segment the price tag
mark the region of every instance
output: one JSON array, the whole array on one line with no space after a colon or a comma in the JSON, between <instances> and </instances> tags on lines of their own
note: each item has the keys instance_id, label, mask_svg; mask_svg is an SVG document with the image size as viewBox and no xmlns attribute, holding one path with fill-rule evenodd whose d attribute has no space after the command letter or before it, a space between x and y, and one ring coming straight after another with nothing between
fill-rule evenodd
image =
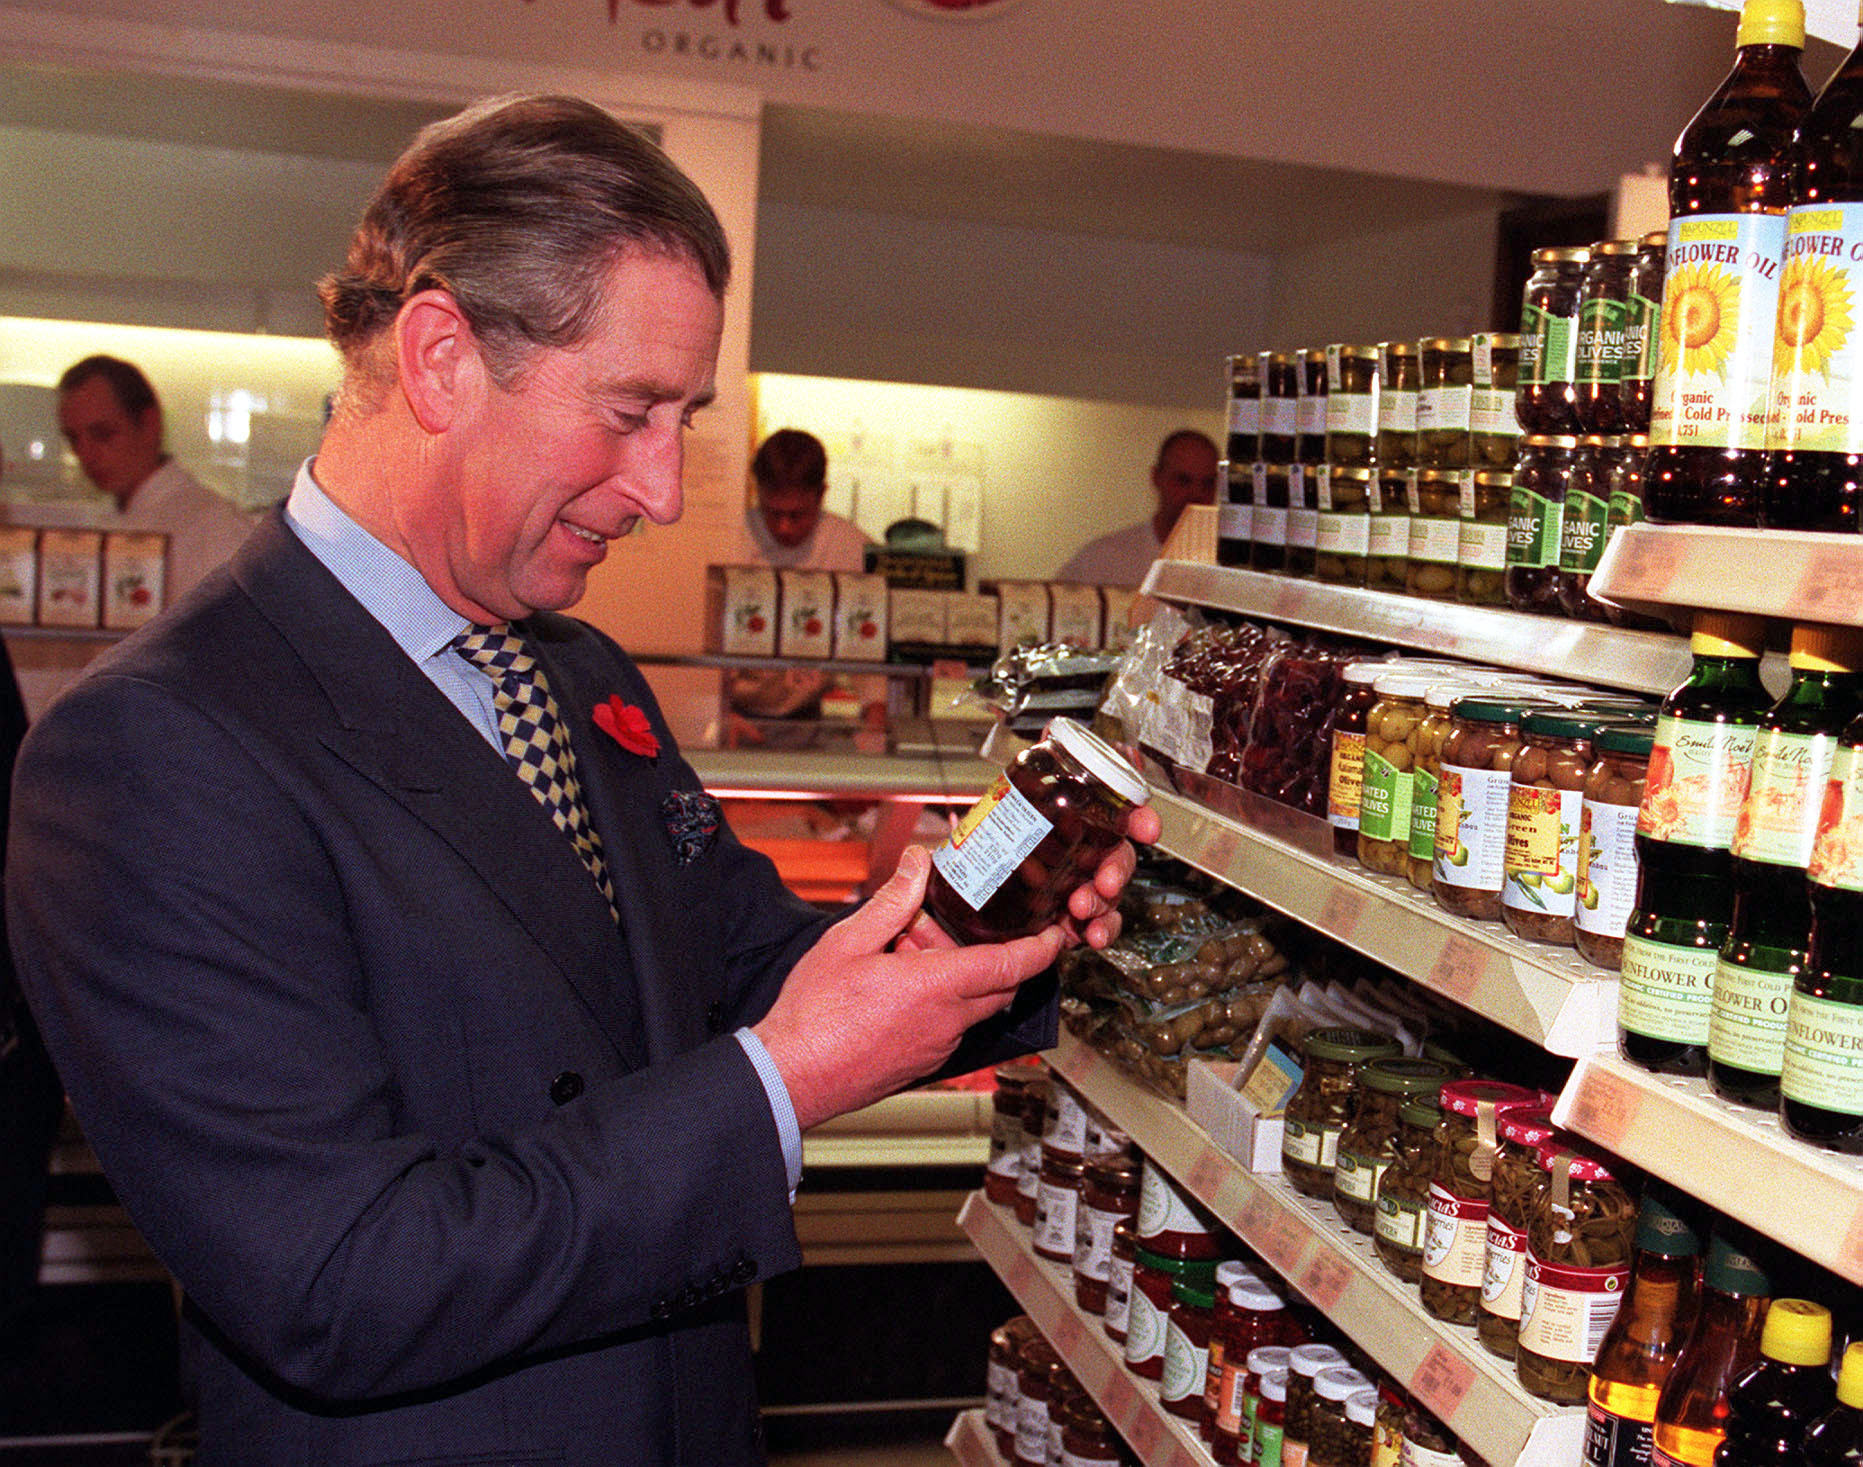
<instances>
[{"instance_id":1,"label":"price tag","mask_svg":"<svg viewBox=\"0 0 1863 1467\"><path fill-rule=\"evenodd\" d=\"M1861 547L1825 547L1812 550L1808 555L1793 594L1790 610L1795 619L1844 623L1852 619L1863 592L1863 554L1856 553Z\"/></svg>"},{"instance_id":2,"label":"price tag","mask_svg":"<svg viewBox=\"0 0 1863 1467\"><path fill-rule=\"evenodd\" d=\"M1155 1412L1148 1409L1142 1409L1136 1413L1124 1433L1129 1443L1142 1460L1151 1460L1155 1458L1167 1436L1167 1428Z\"/></svg>"},{"instance_id":3,"label":"price tag","mask_svg":"<svg viewBox=\"0 0 1863 1467\"><path fill-rule=\"evenodd\" d=\"M1232 1164L1227 1157L1211 1149L1205 1149L1200 1152L1187 1175L1186 1182L1192 1194L1208 1204L1212 1204Z\"/></svg>"},{"instance_id":4,"label":"price tag","mask_svg":"<svg viewBox=\"0 0 1863 1467\"><path fill-rule=\"evenodd\" d=\"M1426 982L1430 988L1467 1005L1487 969L1489 957L1488 950L1474 940L1454 933L1446 941L1430 971Z\"/></svg>"},{"instance_id":5,"label":"price tag","mask_svg":"<svg viewBox=\"0 0 1863 1467\"><path fill-rule=\"evenodd\" d=\"M1449 1422L1460 1408L1476 1378L1475 1366L1454 1353L1448 1346L1439 1342L1433 1345L1411 1378L1410 1390L1431 1412L1445 1422Z\"/></svg>"},{"instance_id":6,"label":"price tag","mask_svg":"<svg viewBox=\"0 0 1863 1467\"><path fill-rule=\"evenodd\" d=\"M1077 1314L1070 1312L1063 1316L1055 1335L1054 1344L1064 1357L1072 1359L1082 1358L1090 1343L1088 1328Z\"/></svg>"},{"instance_id":7,"label":"price tag","mask_svg":"<svg viewBox=\"0 0 1863 1467\"><path fill-rule=\"evenodd\" d=\"M1300 1291L1324 1313L1331 1314L1337 1307L1354 1274L1353 1268L1345 1259L1321 1249L1310 1262L1301 1277Z\"/></svg>"},{"instance_id":8,"label":"price tag","mask_svg":"<svg viewBox=\"0 0 1863 1467\"><path fill-rule=\"evenodd\" d=\"M1004 1275L1004 1279L1011 1292L1019 1298L1026 1299L1031 1293L1038 1276L1033 1260L1026 1256L1018 1256L1010 1261Z\"/></svg>"},{"instance_id":9,"label":"price tag","mask_svg":"<svg viewBox=\"0 0 1863 1467\"><path fill-rule=\"evenodd\" d=\"M1140 1398L1132 1379L1121 1366L1115 1366L1107 1380L1101 1404L1109 1420L1114 1421L1126 1435L1130 1435L1130 1422L1140 1405Z\"/></svg>"},{"instance_id":10,"label":"price tag","mask_svg":"<svg viewBox=\"0 0 1863 1467\"><path fill-rule=\"evenodd\" d=\"M1641 1104L1641 1096L1629 1086L1615 1081L1607 1075L1591 1070L1583 1076L1572 1106L1568 1123L1575 1131L1613 1151L1621 1150L1624 1139L1636 1121Z\"/></svg>"},{"instance_id":11,"label":"price tag","mask_svg":"<svg viewBox=\"0 0 1863 1467\"><path fill-rule=\"evenodd\" d=\"M1295 1216L1277 1207L1271 1207L1261 1219L1259 1226L1247 1240L1279 1273L1289 1276L1294 1274L1308 1239L1306 1230Z\"/></svg>"},{"instance_id":12,"label":"price tag","mask_svg":"<svg viewBox=\"0 0 1863 1467\"><path fill-rule=\"evenodd\" d=\"M1663 600L1680 567L1681 553L1676 543L1660 532L1636 526L1625 530L1621 556L1622 574L1612 576L1611 594L1617 597L1659 601Z\"/></svg>"},{"instance_id":13,"label":"price tag","mask_svg":"<svg viewBox=\"0 0 1863 1467\"><path fill-rule=\"evenodd\" d=\"M1202 853L1200 861L1205 867L1219 872L1229 870L1235 866L1240 851L1241 837L1238 831L1225 825L1213 825L1207 837L1202 843Z\"/></svg>"},{"instance_id":14,"label":"price tag","mask_svg":"<svg viewBox=\"0 0 1863 1467\"><path fill-rule=\"evenodd\" d=\"M1342 885L1335 884L1331 888L1321 911L1319 924L1322 930L1343 940L1350 940L1363 914L1365 901L1362 893Z\"/></svg>"}]
</instances>

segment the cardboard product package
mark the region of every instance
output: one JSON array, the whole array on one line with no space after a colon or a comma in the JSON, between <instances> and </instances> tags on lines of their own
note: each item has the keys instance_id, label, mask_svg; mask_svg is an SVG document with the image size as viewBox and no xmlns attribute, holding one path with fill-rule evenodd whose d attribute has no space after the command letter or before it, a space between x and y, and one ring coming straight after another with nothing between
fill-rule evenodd
<instances>
[{"instance_id":1,"label":"cardboard product package","mask_svg":"<svg viewBox=\"0 0 1863 1467\"><path fill-rule=\"evenodd\" d=\"M798 659L827 659L832 653L835 585L832 572L786 569L778 572L780 613L778 623L777 656Z\"/></svg>"},{"instance_id":2,"label":"cardboard product package","mask_svg":"<svg viewBox=\"0 0 1863 1467\"><path fill-rule=\"evenodd\" d=\"M707 600L706 631L708 651L731 656L776 656L778 590L775 570L765 566L715 565L707 568Z\"/></svg>"}]
</instances>

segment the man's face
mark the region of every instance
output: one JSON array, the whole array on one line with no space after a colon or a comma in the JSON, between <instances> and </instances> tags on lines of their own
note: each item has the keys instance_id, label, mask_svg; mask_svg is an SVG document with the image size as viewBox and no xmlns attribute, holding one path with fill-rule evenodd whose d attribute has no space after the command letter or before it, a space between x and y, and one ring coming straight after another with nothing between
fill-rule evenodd
<instances>
[{"instance_id":1,"label":"man's face","mask_svg":"<svg viewBox=\"0 0 1863 1467\"><path fill-rule=\"evenodd\" d=\"M58 411L61 431L87 478L98 490L124 501L161 463L162 420L159 409L152 407L136 417L124 411L106 379L92 376L61 396Z\"/></svg>"},{"instance_id":2,"label":"man's face","mask_svg":"<svg viewBox=\"0 0 1863 1467\"><path fill-rule=\"evenodd\" d=\"M814 532L821 515L825 489L790 486L758 487L758 504L767 529L774 540L781 546L793 548L804 544Z\"/></svg>"},{"instance_id":3,"label":"man's face","mask_svg":"<svg viewBox=\"0 0 1863 1467\"><path fill-rule=\"evenodd\" d=\"M499 387L480 369L443 437L450 473L429 476L434 488L395 511L408 557L444 602L476 622L488 623L571 606L583 595L589 570L605 558L609 541L629 533L642 516L660 525L676 521L682 509L683 436L695 411L711 400L724 309L695 265L682 258L629 249L610 276L603 312L588 340L573 349L538 348L509 388Z\"/></svg>"},{"instance_id":4,"label":"man's face","mask_svg":"<svg viewBox=\"0 0 1863 1467\"><path fill-rule=\"evenodd\" d=\"M1174 524L1186 506L1194 504L1212 505L1215 501L1217 455L1210 444L1192 438L1173 443L1153 469L1152 480L1162 506Z\"/></svg>"}]
</instances>

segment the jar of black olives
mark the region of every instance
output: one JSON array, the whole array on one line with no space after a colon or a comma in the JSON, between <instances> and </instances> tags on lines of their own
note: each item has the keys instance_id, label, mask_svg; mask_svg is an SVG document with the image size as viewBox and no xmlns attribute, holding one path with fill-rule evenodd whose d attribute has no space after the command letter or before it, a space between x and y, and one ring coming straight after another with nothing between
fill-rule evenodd
<instances>
[{"instance_id":1,"label":"jar of black olives","mask_svg":"<svg viewBox=\"0 0 1863 1467\"><path fill-rule=\"evenodd\" d=\"M1666 254L1666 232L1658 231L1642 237L1631 268L1620 379L1620 397L1623 426L1621 431L1633 435L1648 433L1653 385L1660 353L1660 321Z\"/></svg>"},{"instance_id":2,"label":"jar of black olives","mask_svg":"<svg viewBox=\"0 0 1863 1467\"><path fill-rule=\"evenodd\" d=\"M1232 354L1227 360L1229 385L1226 458L1233 465L1249 465L1259 456L1261 424L1261 362L1258 353Z\"/></svg>"},{"instance_id":3,"label":"jar of black olives","mask_svg":"<svg viewBox=\"0 0 1863 1467\"><path fill-rule=\"evenodd\" d=\"M1293 577L1312 578L1316 569L1319 514L1319 493L1320 475L1326 466L1295 464L1288 469L1288 497L1286 573Z\"/></svg>"},{"instance_id":4,"label":"jar of black olives","mask_svg":"<svg viewBox=\"0 0 1863 1467\"><path fill-rule=\"evenodd\" d=\"M1609 476L1613 456L1622 452L1626 441L1621 438L1589 435L1582 438L1574 458L1562 511L1558 593L1563 612L1576 620L1606 622L1605 607L1587 594L1587 587L1602 558L1609 538Z\"/></svg>"},{"instance_id":5,"label":"jar of black olives","mask_svg":"<svg viewBox=\"0 0 1863 1467\"><path fill-rule=\"evenodd\" d=\"M1578 306L1584 268L1591 254L1587 248L1537 249L1532 256L1533 272L1525 285L1520 333L1521 340L1516 409L1522 427L1527 434L1577 434L1579 426L1575 410L1574 376L1576 371Z\"/></svg>"},{"instance_id":6,"label":"jar of black olives","mask_svg":"<svg viewBox=\"0 0 1863 1467\"><path fill-rule=\"evenodd\" d=\"M1639 246L1638 240L1613 240L1594 244L1582 270L1579 296L1578 335L1574 381L1574 413L1582 433L1606 435L1625 432L1622 382L1631 276Z\"/></svg>"},{"instance_id":7,"label":"jar of black olives","mask_svg":"<svg viewBox=\"0 0 1863 1467\"><path fill-rule=\"evenodd\" d=\"M1300 366L1297 353L1277 352L1266 356L1262 370L1260 459L1269 464L1292 464L1295 460L1297 439ZM1258 491L1256 502L1261 503Z\"/></svg>"},{"instance_id":8,"label":"jar of black olives","mask_svg":"<svg viewBox=\"0 0 1863 1467\"><path fill-rule=\"evenodd\" d=\"M1256 464L1252 516L1252 542L1249 565L1254 571L1277 574L1284 573L1287 567L1288 545L1288 517L1290 505L1290 478L1296 466L1272 462Z\"/></svg>"},{"instance_id":9,"label":"jar of black olives","mask_svg":"<svg viewBox=\"0 0 1863 1467\"><path fill-rule=\"evenodd\" d=\"M1577 452L1578 440L1572 436L1530 435L1524 439L1514 475L1509 525L1506 589L1509 606L1518 611L1561 615L1559 562L1564 504Z\"/></svg>"}]
</instances>

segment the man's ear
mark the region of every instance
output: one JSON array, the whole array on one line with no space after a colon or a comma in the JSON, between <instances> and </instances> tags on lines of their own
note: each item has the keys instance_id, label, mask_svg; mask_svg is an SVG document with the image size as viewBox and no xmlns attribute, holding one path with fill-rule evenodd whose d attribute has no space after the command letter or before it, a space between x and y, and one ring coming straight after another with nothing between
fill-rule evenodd
<instances>
[{"instance_id":1,"label":"man's ear","mask_svg":"<svg viewBox=\"0 0 1863 1467\"><path fill-rule=\"evenodd\" d=\"M414 417L426 432L437 435L452 426L484 374L475 335L455 299L446 290L428 289L409 298L402 306L393 325L398 383Z\"/></svg>"}]
</instances>

